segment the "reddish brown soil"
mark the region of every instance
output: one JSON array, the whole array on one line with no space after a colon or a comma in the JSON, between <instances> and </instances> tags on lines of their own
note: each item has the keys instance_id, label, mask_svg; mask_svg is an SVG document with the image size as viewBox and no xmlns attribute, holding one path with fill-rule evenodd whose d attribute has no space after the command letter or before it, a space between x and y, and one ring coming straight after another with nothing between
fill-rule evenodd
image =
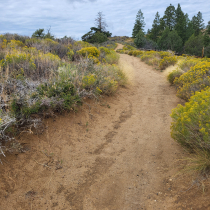
<instances>
[{"instance_id":1,"label":"reddish brown soil","mask_svg":"<svg viewBox=\"0 0 210 210\"><path fill-rule=\"evenodd\" d=\"M180 101L175 95L175 89L168 84L164 75L143 63L139 59L125 55L121 55L120 64L128 76L130 83L126 88L121 88L115 96L106 98L99 102L89 102L89 105L84 105L78 113L68 113L45 121L46 128L44 133L39 135L27 134L20 135L20 142L24 145L25 153L15 154L8 154L6 159L2 159L4 164L0 166L0 210L32 210L44 210L48 209L59 210L136 210L140 209L149 210L198 209L202 210L210 208L209 191L203 193L201 184L208 186L201 181L193 182L193 176L174 177L180 167L177 160L185 155L183 149L170 138L171 109L175 108Z\"/></svg>"}]
</instances>

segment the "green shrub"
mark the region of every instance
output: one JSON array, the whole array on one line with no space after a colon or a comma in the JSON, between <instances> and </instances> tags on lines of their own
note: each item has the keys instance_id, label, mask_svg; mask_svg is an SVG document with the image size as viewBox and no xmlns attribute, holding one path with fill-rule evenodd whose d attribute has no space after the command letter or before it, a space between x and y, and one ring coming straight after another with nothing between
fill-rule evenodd
<instances>
[{"instance_id":1,"label":"green shrub","mask_svg":"<svg viewBox=\"0 0 210 210\"><path fill-rule=\"evenodd\" d=\"M200 34L197 36L196 36L193 34L186 42L184 48L185 48L185 52L190 55L200 56L201 58L202 54L202 50L204 45L203 40L204 42L203 37L203 36L204 35Z\"/></svg>"},{"instance_id":2,"label":"green shrub","mask_svg":"<svg viewBox=\"0 0 210 210\"><path fill-rule=\"evenodd\" d=\"M173 120L171 127L171 134L174 139L182 145L192 149L193 148L203 148L210 151L210 88L195 93L184 106L180 105L176 108L172 110L171 116Z\"/></svg>"},{"instance_id":3,"label":"green shrub","mask_svg":"<svg viewBox=\"0 0 210 210\"><path fill-rule=\"evenodd\" d=\"M99 47L100 52L105 54L106 55L110 54L111 53L109 49L105 47Z\"/></svg>"},{"instance_id":4,"label":"green shrub","mask_svg":"<svg viewBox=\"0 0 210 210\"><path fill-rule=\"evenodd\" d=\"M136 48L130 45L126 44L123 46L123 50L126 50L124 51L129 50L136 50Z\"/></svg>"},{"instance_id":5,"label":"green shrub","mask_svg":"<svg viewBox=\"0 0 210 210\"><path fill-rule=\"evenodd\" d=\"M69 110L75 107L75 105L79 105L81 104L81 100L76 91L73 84L72 84L70 80L58 80L54 82L44 83L42 84L37 87L37 91L32 93L29 100L27 96L18 97L20 96L14 96L11 103L11 111L15 116L18 119L25 119L29 118L32 114L42 113L48 111L48 110L55 111L65 110ZM29 102L33 100L33 103Z\"/></svg>"},{"instance_id":6,"label":"green shrub","mask_svg":"<svg viewBox=\"0 0 210 210\"><path fill-rule=\"evenodd\" d=\"M171 71L167 77L167 79L170 83L171 84L172 84L173 86L174 82L175 79L180 77L183 73L179 70L173 70L172 73Z\"/></svg>"},{"instance_id":7,"label":"green shrub","mask_svg":"<svg viewBox=\"0 0 210 210\"><path fill-rule=\"evenodd\" d=\"M147 62L154 57L151 55L143 54L141 57L141 61Z\"/></svg>"},{"instance_id":8,"label":"green shrub","mask_svg":"<svg viewBox=\"0 0 210 210\"><path fill-rule=\"evenodd\" d=\"M104 59L105 59L106 63L111 64L117 64L119 60L119 56L116 52L112 50L111 52L110 50L110 53L106 55Z\"/></svg>"}]
</instances>

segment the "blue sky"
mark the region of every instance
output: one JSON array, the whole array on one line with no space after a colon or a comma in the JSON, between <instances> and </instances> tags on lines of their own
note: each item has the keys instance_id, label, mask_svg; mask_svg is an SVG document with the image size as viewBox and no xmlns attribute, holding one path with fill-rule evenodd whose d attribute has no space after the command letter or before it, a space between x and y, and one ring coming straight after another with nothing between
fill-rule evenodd
<instances>
[{"instance_id":1,"label":"blue sky","mask_svg":"<svg viewBox=\"0 0 210 210\"><path fill-rule=\"evenodd\" d=\"M149 28L151 28L157 10L162 18L166 7L171 4L166 0L152 0L148 1L138 0L59 0L35 0L37 1L29 0L0 0L0 35L7 32L12 33L17 33L23 35L31 36L36 29L42 28L47 29L51 26L51 31L53 35L58 38L66 35L78 39L90 30L90 27L94 27L94 21L98 12L101 11L105 16L106 21L108 25L108 29L113 35L122 36L124 35L131 36L136 16L139 9L143 12L146 24L145 31ZM210 19L210 0L202 0L198 1L194 0L179 1L175 0L170 3L176 7L179 2L184 13L188 13L191 19L193 15L197 15L198 11L202 12L205 26Z\"/></svg>"}]
</instances>

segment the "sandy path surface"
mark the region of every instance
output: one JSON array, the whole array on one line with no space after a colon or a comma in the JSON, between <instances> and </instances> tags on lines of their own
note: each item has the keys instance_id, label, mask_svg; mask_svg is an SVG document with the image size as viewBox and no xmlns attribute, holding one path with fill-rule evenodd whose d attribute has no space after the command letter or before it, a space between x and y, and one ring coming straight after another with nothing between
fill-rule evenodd
<instances>
[{"instance_id":1,"label":"sandy path surface","mask_svg":"<svg viewBox=\"0 0 210 210\"><path fill-rule=\"evenodd\" d=\"M180 101L175 95L175 89L168 84L164 75L145 64L137 58L126 55L120 55L120 65L128 76L130 85L126 88L121 88L114 97L105 98L100 102L92 102L88 105L84 105L78 113L74 114L70 113L44 121L47 127L44 133L39 135L25 134L19 138L27 152L8 156L0 167L0 209L4 210L21 209L51 209L62 210L66 209L79 210L123 210L190 209L208 209L200 204L199 208L194 208L195 194L186 197L182 190L186 190L191 184L177 181L173 176L177 171L175 162L183 153L182 148L173 141L170 136L171 111Z\"/></svg>"}]
</instances>

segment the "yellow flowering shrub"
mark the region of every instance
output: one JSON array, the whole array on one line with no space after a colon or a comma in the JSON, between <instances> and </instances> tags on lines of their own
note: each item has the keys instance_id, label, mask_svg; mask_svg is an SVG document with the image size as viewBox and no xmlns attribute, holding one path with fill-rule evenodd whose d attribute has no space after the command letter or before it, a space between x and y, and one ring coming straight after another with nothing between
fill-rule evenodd
<instances>
[{"instance_id":1,"label":"yellow flowering shrub","mask_svg":"<svg viewBox=\"0 0 210 210\"><path fill-rule=\"evenodd\" d=\"M105 54L106 55L110 54L111 53L109 49L105 47L99 47L100 52Z\"/></svg>"},{"instance_id":2,"label":"yellow flowering shrub","mask_svg":"<svg viewBox=\"0 0 210 210\"><path fill-rule=\"evenodd\" d=\"M121 54L125 54L125 50L121 49L117 49L119 50L116 50L116 52Z\"/></svg>"},{"instance_id":3,"label":"yellow flowering shrub","mask_svg":"<svg viewBox=\"0 0 210 210\"><path fill-rule=\"evenodd\" d=\"M17 40L11 40L7 45L8 48L14 49L20 47L21 47L21 48L25 46L21 41Z\"/></svg>"},{"instance_id":4,"label":"yellow flowering shrub","mask_svg":"<svg viewBox=\"0 0 210 210\"><path fill-rule=\"evenodd\" d=\"M138 50L131 50L128 54L128 55L135 56L135 57L139 55L141 55L145 52Z\"/></svg>"},{"instance_id":5,"label":"yellow flowering shrub","mask_svg":"<svg viewBox=\"0 0 210 210\"><path fill-rule=\"evenodd\" d=\"M185 72L188 72L186 71L190 70L190 68L194 66L199 62L200 62L200 59L195 58L191 57L185 57L184 59L180 61L178 65L180 69L181 69Z\"/></svg>"},{"instance_id":6,"label":"yellow flowering shrub","mask_svg":"<svg viewBox=\"0 0 210 210\"><path fill-rule=\"evenodd\" d=\"M106 63L111 64L117 64L119 60L119 55L113 50L111 50L109 54L106 55L104 59L105 59Z\"/></svg>"},{"instance_id":7,"label":"yellow flowering shrub","mask_svg":"<svg viewBox=\"0 0 210 210\"><path fill-rule=\"evenodd\" d=\"M174 65L177 63L177 57L175 56L164 56L160 61L159 65L159 69L163 70L169 66Z\"/></svg>"},{"instance_id":8,"label":"yellow flowering shrub","mask_svg":"<svg viewBox=\"0 0 210 210\"><path fill-rule=\"evenodd\" d=\"M87 47L83 48L80 50L76 52L84 57L88 56L87 57L89 58L94 57L99 57L100 53L100 51L95 47Z\"/></svg>"},{"instance_id":9,"label":"yellow flowering shrub","mask_svg":"<svg viewBox=\"0 0 210 210\"><path fill-rule=\"evenodd\" d=\"M147 62L148 61L151 59L153 59L153 56L151 55L143 54L141 57L141 61Z\"/></svg>"},{"instance_id":10,"label":"yellow flowering shrub","mask_svg":"<svg viewBox=\"0 0 210 210\"><path fill-rule=\"evenodd\" d=\"M83 89L84 88L88 88L89 89L94 86L94 85L96 81L96 75L92 74L90 74L88 75L83 77L82 82Z\"/></svg>"},{"instance_id":11,"label":"yellow flowering shrub","mask_svg":"<svg viewBox=\"0 0 210 210\"><path fill-rule=\"evenodd\" d=\"M56 55L49 53L44 54L40 51L38 51L34 48L28 48L26 47L21 50L14 49L10 50L0 62L0 66L3 70L7 69L9 74L10 75L14 77L21 72L24 71L24 74L20 73L25 76L33 79L37 79L43 76L48 79L51 70L57 70L57 69L60 64L60 58Z\"/></svg>"},{"instance_id":12,"label":"yellow flowering shrub","mask_svg":"<svg viewBox=\"0 0 210 210\"><path fill-rule=\"evenodd\" d=\"M195 147L204 148L210 150L210 88L208 87L207 89L200 92L196 92L189 100L189 102L185 103L185 107L179 104L177 108L173 109L171 115L172 119L171 130L171 136L178 142L182 145L192 148Z\"/></svg>"},{"instance_id":13,"label":"yellow flowering shrub","mask_svg":"<svg viewBox=\"0 0 210 210\"><path fill-rule=\"evenodd\" d=\"M191 67L193 67L200 62L201 62L205 61L210 62L210 59L208 58L196 58L192 56L188 56L184 57L183 56L181 57L180 55L179 59L180 61L178 65L180 69L181 69L185 72L188 72L186 71L190 70Z\"/></svg>"},{"instance_id":14,"label":"yellow flowering shrub","mask_svg":"<svg viewBox=\"0 0 210 210\"><path fill-rule=\"evenodd\" d=\"M180 77L180 76L184 73L177 69L175 70L174 70L168 74L167 79L171 84L174 84L174 81L175 79Z\"/></svg>"},{"instance_id":15,"label":"yellow flowering shrub","mask_svg":"<svg viewBox=\"0 0 210 210\"><path fill-rule=\"evenodd\" d=\"M164 57L168 57L173 56L170 52L162 51L158 52L158 53L163 60Z\"/></svg>"},{"instance_id":16,"label":"yellow flowering shrub","mask_svg":"<svg viewBox=\"0 0 210 210\"><path fill-rule=\"evenodd\" d=\"M136 50L136 48L130 45L127 44L123 46L123 50L126 50L124 51L129 50Z\"/></svg>"},{"instance_id":17,"label":"yellow flowering shrub","mask_svg":"<svg viewBox=\"0 0 210 210\"><path fill-rule=\"evenodd\" d=\"M205 62L200 62L193 67L188 71L180 76L180 77L175 79L174 82L174 83L177 87L177 96L186 100L188 100L196 91L200 91L205 88L205 87L210 86L210 72L209 74L210 68L210 62L204 61Z\"/></svg>"},{"instance_id":18,"label":"yellow flowering shrub","mask_svg":"<svg viewBox=\"0 0 210 210\"><path fill-rule=\"evenodd\" d=\"M154 57L153 58L148 60L147 63L148 65L155 66L159 66L160 60L158 58Z\"/></svg>"},{"instance_id":19,"label":"yellow flowering shrub","mask_svg":"<svg viewBox=\"0 0 210 210\"><path fill-rule=\"evenodd\" d=\"M82 41L78 41L74 42L74 43L72 47L75 48L79 48L79 49L83 48L92 47L92 45L90 43Z\"/></svg>"},{"instance_id":20,"label":"yellow flowering shrub","mask_svg":"<svg viewBox=\"0 0 210 210\"><path fill-rule=\"evenodd\" d=\"M149 65L156 66L160 69L162 70L171 65L173 65L177 63L177 57L173 55L175 54L173 52L159 51L161 52L150 50L152 51L142 51L130 48L129 48L126 46L124 46L123 49L120 49L115 52L117 52L122 54L126 54L137 57L136 56L140 57L142 61L143 61Z\"/></svg>"},{"instance_id":21,"label":"yellow flowering shrub","mask_svg":"<svg viewBox=\"0 0 210 210\"><path fill-rule=\"evenodd\" d=\"M68 48L69 50L67 54L68 57L70 61L71 61L74 55L74 52L70 47Z\"/></svg>"},{"instance_id":22,"label":"yellow flowering shrub","mask_svg":"<svg viewBox=\"0 0 210 210\"><path fill-rule=\"evenodd\" d=\"M0 44L0 48L3 49L5 49L7 47L7 43L8 43L6 39L3 39L2 43Z\"/></svg>"}]
</instances>

